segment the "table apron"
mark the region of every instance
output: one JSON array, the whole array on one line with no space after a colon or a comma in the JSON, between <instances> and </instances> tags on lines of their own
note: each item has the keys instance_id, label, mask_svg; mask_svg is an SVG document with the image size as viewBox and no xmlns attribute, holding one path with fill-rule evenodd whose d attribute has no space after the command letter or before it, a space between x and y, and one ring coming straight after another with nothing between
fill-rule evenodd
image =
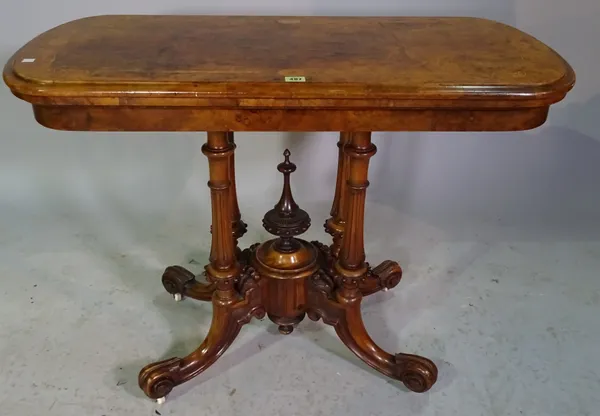
<instances>
[{"instance_id":1,"label":"table apron","mask_svg":"<svg viewBox=\"0 0 600 416\"><path fill-rule=\"evenodd\" d=\"M54 129L76 131L514 131L531 129L542 125L546 120L549 107L498 109L366 109L362 110L326 109L242 109L220 108L94 106L57 106L33 105L35 118L42 125Z\"/></svg>"}]
</instances>

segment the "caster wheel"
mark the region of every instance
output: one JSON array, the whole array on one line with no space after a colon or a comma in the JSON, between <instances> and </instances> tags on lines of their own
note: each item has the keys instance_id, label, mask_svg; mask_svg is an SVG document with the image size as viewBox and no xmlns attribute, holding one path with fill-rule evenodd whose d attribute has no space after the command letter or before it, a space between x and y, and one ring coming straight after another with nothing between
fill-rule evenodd
<instances>
[{"instance_id":1,"label":"caster wheel","mask_svg":"<svg viewBox=\"0 0 600 416\"><path fill-rule=\"evenodd\" d=\"M181 302L183 300L183 296L179 293L175 293L174 295L173 293L173 297L176 302Z\"/></svg>"},{"instance_id":2,"label":"caster wheel","mask_svg":"<svg viewBox=\"0 0 600 416\"><path fill-rule=\"evenodd\" d=\"M280 325L278 328L279 332L284 335L288 335L292 333L294 329L294 326L292 325Z\"/></svg>"},{"instance_id":3,"label":"caster wheel","mask_svg":"<svg viewBox=\"0 0 600 416\"><path fill-rule=\"evenodd\" d=\"M159 405L161 405L165 403L166 401L166 397L163 397L156 399L156 403Z\"/></svg>"}]
</instances>

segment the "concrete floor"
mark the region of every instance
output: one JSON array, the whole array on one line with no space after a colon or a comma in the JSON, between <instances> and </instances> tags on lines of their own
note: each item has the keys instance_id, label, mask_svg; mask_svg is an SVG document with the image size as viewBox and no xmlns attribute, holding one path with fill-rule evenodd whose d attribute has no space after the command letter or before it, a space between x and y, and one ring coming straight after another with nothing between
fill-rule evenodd
<instances>
[{"instance_id":1,"label":"concrete floor","mask_svg":"<svg viewBox=\"0 0 600 416\"><path fill-rule=\"evenodd\" d=\"M505 224L475 224L451 232L372 203L367 210L367 248L371 264L388 258L401 260L406 275L395 291L374 295L364 303L364 321L373 338L387 351L418 353L433 359L440 368L439 381L429 393L415 395L360 363L322 323L303 322L291 336L280 336L270 321L254 321L245 327L234 345L215 365L194 380L176 389L160 407L144 397L137 385L137 372L148 362L193 351L209 328L212 307L191 300L176 304L160 285L160 274L166 265L180 263L198 272L206 260L209 243L204 214L167 216L79 210L28 209L7 206L0 229L0 384L0 413L6 415L301 415L545 415L600 415L600 240L591 238L573 238L552 230L524 236ZM263 213L250 211L244 212L251 225L243 246L266 236L257 226ZM326 239L316 225L307 237ZM325 218L327 207L323 203L317 209ZM322 220L311 212L317 225Z\"/></svg>"}]
</instances>

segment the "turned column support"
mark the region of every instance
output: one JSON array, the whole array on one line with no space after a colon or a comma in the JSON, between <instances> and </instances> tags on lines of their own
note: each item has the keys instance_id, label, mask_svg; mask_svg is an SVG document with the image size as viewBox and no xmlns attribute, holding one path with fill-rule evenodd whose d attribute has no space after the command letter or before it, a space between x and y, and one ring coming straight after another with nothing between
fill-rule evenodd
<instances>
[{"instance_id":1,"label":"turned column support","mask_svg":"<svg viewBox=\"0 0 600 416\"><path fill-rule=\"evenodd\" d=\"M168 268L163 276L163 283L168 291L180 297L184 295L201 300L212 299L213 317L209 332L202 344L192 353L182 358L176 357L150 364L142 369L137 381L148 397L161 400L175 387L198 375L215 362L233 342L243 325L250 321L253 316L263 318L266 312L262 300L262 292L260 278L251 269L246 267L243 274L236 252L236 236L233 231L235 222L231 219L240 219L233 187L233 155L235 147L230 134L225 132L208 132L207 142L201 149L208 158L209 168L209 186L211 193L212 223L212 239L209 263L205 268L209 285L201 284L196 281L193 274L183 268L175 266Z\"/></svg>"},{"instance_id":2,"label":"turned column support","mask_svg":"<svg viewBox=\"0 0 600 416\"><path fill-rule=\"evenodd\" d=\"M207 142L202 148L202 152L207 156L209 165L209 180L208 185L211 192L212 220L212 238L210 256L210 262L206 267L207 278L216 284L216 295L222 299L233 300L235 291L233 285L234 279L240 274L241 268L236 256L232 222L233 214L231 170L232 161L235 145L231 142L229 133L224 132L207 132Z\"/></svg>"},{"instance_id":3,"label":"turned column support","mask_svg":"<svg viewBox=\"0 0 600 416\"><path fill-rule=\"evenodd\" d=\"M347 184L347 198L345 211L347 215L344 232L342 238L339 255L334 267L336 272L341 276L343 285L339 294L344 297L355 297L354 291L358 291L358 281L367 274L367 266L365 262L364 239L364 214L366 194L366 190L369 185L368 176L369 159L376 153L376 147L371 142L371 132L358 132L352 134L350 141L344 148L349 161L349 168Z\"/></svg>"},{"instance_id":4,"label":"turned column support","mask_svg":"<svg viewBox=\"0 0 600 416\"><path fill-rule=\"evenodd\" d=\"M349 168L349 158L344 149L350 141L352 133L346 132L341 132L339 138L337 145L339 149L338 154L338 163L335 192L332 207L330 213L331 217L326 221L324 226L327 233L331 235L333 240L330 249L333 256L337 257L339 253L346 218L347 214L344 212L347 206L346 203L348 191L347 190L347 184Z\"/></svg>"},{"instance_id":5,"label":"turned column support","mask_svg":"<svg viewBox=\"0 0 600 416\"><path fill-rule=\"evenodd\" d=\"M341 158L336 195L332 210L332 218L325 224L339 226L335 231L333 249L340 249L336 256L331 248L318 242L311 243L295 237L306 231L310 225L310 216L294 202L289 175L297 169L289 159L290 151L284 151L285 160L277 168L284 176L282 195L277 205L264 215L263 224L266 230L278 237L240 252L237 248L237 226L241 221L235 195L233 156L235 145L230 134L225 132L209 132L207 142L201 149L208 158L212 212L212 241L209 263L205 268L209 284L198 283L192 273L178 266L168 267L163 276L163 285L177 299L186 296L200 300L212 300L213 320L208 334L197 350L182 358L176 357L150 364L142 369L137 382L148 396L161 401L174 387L195 377L215 362L233 342L242 327L253 317L261 318L266 315L278 325L281 334L288 334L307 315L314 320L320 319L333 326L341 341L366 363L387 376L401 381L410 389L417 392L427 391L437 380L437 369L434 363L423 357L403 353L391 354L380 348L369 336L362 320L360 307L363 296L394 287L401 280L402 270L396 262L385 261L373 269L365 262L364 239L364 216L369 160L377 151L368 132L341 134L340 139Z\"/></svg>"}]
</instances>

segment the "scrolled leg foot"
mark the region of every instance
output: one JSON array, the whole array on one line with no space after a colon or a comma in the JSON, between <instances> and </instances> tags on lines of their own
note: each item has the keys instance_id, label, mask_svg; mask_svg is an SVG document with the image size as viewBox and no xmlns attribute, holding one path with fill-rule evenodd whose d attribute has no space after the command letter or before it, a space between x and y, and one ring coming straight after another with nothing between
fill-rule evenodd
<instances>
[{"instance_id":1,"label":"scrolled leg foot","mask_svg":"<svg viewBox=\"0 0 600 416\"><path fill-rule=\"evenodd\" d=\"M188 285L193 285L196 281L194 274L181 266L170 266L165 269L162 278L162 283L166 291L171 294L174 295L178 294L183 295Z\"/></svg>"},{"instance_id":2,"label":"scrolled leg foot","mask_svg":"<svg viewBox=\"0 0 600 416\"><path fill-rule=\"evenodd\" d=\"M395 355L395 361L397 368L397 378L402 381L409 390L419 393L426 392L434 385L437 380L438 370L434 363L429 359L419 356L401 353Z\"/></svg>"},{"instance_id":3,"label":"scrolled leg foot","mask_svg":"<svg viewBox=\"0 0 600 416\"><path fill-rule=\"evenodd\" d=\"M437 379L437 368L433 362L423 357L401 353L393 355L380 348L370 337L363 323L360 309L361 297L359 292L355 298L345 298L338 293L334 300L313 283L309 296L310 300L307 313L310 319L315 320L322 318L324 323L332 325L340 339L354 354L370 366L385 375L403 382L407 388L415 392L424 392L430 389Z\"/></svg>"},{"instance_id":4,"label":"scrolled leg foot","mask_svg":"<svg viewBox=\"0 0 600 416\"><path fill-rule=\"evenodd\" d=\"M159 400L166 397L178 383L177 382L181 359L179 358L172 358L170 359L154 363L147 366L142 369L139 376L139 383L140 387L149 398Z\"/></svg>"},{"instance_id":5,"label":"scrolled leg foot","mask_svg":"<svg viewBox=\"0 0 600 416\"><path fill-rule=\"evenodd\" d=\"M359 288L363 296L367 296L382 290L386 291L393 288L398 285L402 277L402 270L399 264L394 261L386 260L374 268L369 270L366 276L360 281Z\"/></svg>"},{"instance_id":6,"label":"scrolled leg foot","mask_svg":"<svg viewBox=\"0 0 600 416\"><path fill-rule=\"evenodd\" d=\"M188 270L180 266L170 266L164 271L162 278L162 282L167 292L171 293L176 301L180 301L187 297L203 301L210 301L215 288L215 284L205 284L197 281L194 274Z\"/></svg>"},{"instance_id":7,"label":"scrolled leg foot","mask_svg":"<svg viewBox=\"0 0 600 416\"><path fill-rule=\"evenodd\" d=\"M393 288L398 285L401 280L403 272L399 264L395 261L387 260L381 263L374 268L369 267L366 274L359 282L359 289L363 297L381 291L386 291ZM323 285L323 289L327 289L330 293L336 286L334 283L336 275L333 265L336 259L332 253L331 248L317 241L311 241L319 251L319 259L321 267L320 275L317 280Z\"/></svg>"},{"instance_id":8,"label":"scrolled leg foot","mask_svg":"<svg viewBox=\"0 0 600 416\"><path fill-rule=\"evenodd\" d=\"M216 291L212 301L213 307L213 315L210 330L202 343L195 351L183 358L176 357L150 364L143 368L139 375L139 385L149 398L156 399L164 397L175 387L193 378L211 366L227 349L235 339L243 326L250 321L252 317L264 317L265 311L261 297L261 289L258 284L248 289L244 298L237 298L233 291Z\"/></svg>"}]
</instances>

